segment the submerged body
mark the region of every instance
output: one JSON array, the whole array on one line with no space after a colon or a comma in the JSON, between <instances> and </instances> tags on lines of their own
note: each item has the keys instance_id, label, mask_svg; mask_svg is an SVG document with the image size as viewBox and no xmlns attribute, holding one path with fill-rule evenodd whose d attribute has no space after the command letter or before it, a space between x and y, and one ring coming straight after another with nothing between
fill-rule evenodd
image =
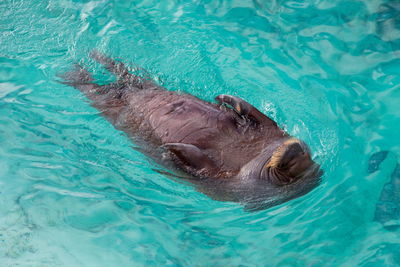
<instances>
[{"instance_id":1,"label":"submerged body","mask_svg":"<svg viewBox=\"0 0 400 267\"><path fill-rule=\"evenodd\" d=\"M196 185L198 189L213 198L220 200L242 202L249 208L256 209L270 206L304 194L316 186L319 180L319 168L311 159L309 150L303 142L290 136L278 127L276 123L245 101L233 96L221 95L216 98L218 104L210 103L188 94L181 94L162 88L149 79L130 74L122 63L117 62L98 53L93 53L93 58L102 64L111 72L117 75L118 82L106 85L95 84L87 71L80 67L64 76L65 84L73 86L81 91L91 100L93 105L117 128L125 132L139 145L145 153L167 167L186 173L185 178Z\"/></svg>"}]
</instances>

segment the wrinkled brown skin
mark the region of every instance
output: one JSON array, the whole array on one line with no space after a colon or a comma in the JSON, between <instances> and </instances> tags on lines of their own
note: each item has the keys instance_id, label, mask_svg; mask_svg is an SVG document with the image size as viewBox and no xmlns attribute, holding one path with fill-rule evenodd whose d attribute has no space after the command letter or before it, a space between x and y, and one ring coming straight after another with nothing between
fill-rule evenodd
<instances>
[{"instance_id":1,"label":"wrinkled brown skin","mask_svg":"<svg viewBox=\"0 0 400 267\"><path fill-rule=\"evenodd\" d=\"M195 184L198 190L217 200L240 202L248 209L254 210L266 208L305 194L316 186L319 182L318 166L311 160L308 148L300 141L292 138L277 126L277 124L245 101L239 98L223 95L217 97L218 104L210 103L190 95L166 90L148 78L139 77L128 72L124 65L94 51L91 56L118 77L117 82L101 86L95 83L88 72L79 66L62 76L63 82L80 90L91 100L93 106L99 110L116 128L125 132L140 146L143 152L168 168L173 169L178 175ZM274 152L288 140L295 140L300 144L292 150L297 158L289 163L291 170L284 167L278 170L265 168ZM287 152L280 163L292 157ZM301 150L302 156L297 157L297 150Z\"/></svg>"}]
</instances>

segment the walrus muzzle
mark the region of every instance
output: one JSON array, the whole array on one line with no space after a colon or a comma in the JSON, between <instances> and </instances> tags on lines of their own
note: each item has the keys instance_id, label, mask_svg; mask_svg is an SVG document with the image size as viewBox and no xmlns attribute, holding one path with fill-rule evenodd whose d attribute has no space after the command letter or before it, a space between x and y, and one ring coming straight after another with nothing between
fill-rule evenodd
<instances>
[{"instance_id":1,"label":"walrus muzzle","mask_svg":"<svg viewBox=\"0 0 400 267\"><path fill-rule=\"evenodd\" d=\"M263 166L260 172L260 178L269 180L272 183L276 185L284 185L289 184L299 179L304 176L304 174L314 166L315 168L315 163L312 161L309 148L303 142L296 138L290 138L277 147L272 154L272 155Z\"/></svg>"}]
</instances>

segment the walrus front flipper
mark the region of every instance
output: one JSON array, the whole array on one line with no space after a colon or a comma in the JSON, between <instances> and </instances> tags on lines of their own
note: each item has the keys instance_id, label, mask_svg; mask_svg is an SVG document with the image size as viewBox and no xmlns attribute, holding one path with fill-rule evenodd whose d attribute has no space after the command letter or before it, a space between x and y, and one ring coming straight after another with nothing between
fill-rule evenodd
<instances>
[{"instance_id":1,"label":"walrus front flipper","mask_svg":"<svg viewBox=\"0 0 400 267\"><path fill-rule=\"evenodd\" d=\"M190 144L176 143L166 143L164 146L177 157L177 158L186 168L189 167L189 169L202 170L202 169L207 170L207 172L214 170L216 168L215 164L202 150L195 146Z\"/></svg>"},{"instance_id":2,"label":"walrus front flipper","mask_svg":"<svg viewBox=\"0 0 400 267\"><path fill-rule=\"evenodd\" d=\"M269 118L253 106L244 100L238 97L227 95L221 94L223 95L218 95L215 99L221 104L226 104L232 107L234 111L238 113L241 116L258 123L263 123L269 125L277 126L276 122Z\"/></svg>"}]
</instances>

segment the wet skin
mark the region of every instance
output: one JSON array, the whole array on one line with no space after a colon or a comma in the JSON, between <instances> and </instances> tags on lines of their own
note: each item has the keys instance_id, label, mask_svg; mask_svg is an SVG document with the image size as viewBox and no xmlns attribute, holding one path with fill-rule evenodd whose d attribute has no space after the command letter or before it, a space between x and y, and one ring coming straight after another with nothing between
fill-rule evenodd
<instances>
[{"instance_id":1,"label":"wet skin","mask_svg":"<svg viewBox=\"0 0 400 267\"><path fill-rule=\"evenodd\" d=\"M131 74L124 65L95 51L91 56L118 77L117 82L105 85L99 85L95 83L88 72L80 66L76 66L74 70L62 76L65 84L70 85L80 90L90 99L93 106L118 129L128 134L144 153L192 183L202 192L216 200L242 202L248 209L262 209L305 194L318 185L321 173L318 165L312 161L309 149L301 140L292 137L278 127L276 123L244 100L231 95L220 95L216 97L216 103L210 103L190 95L169 91L155 83L150 78Z\"/></svg>"}]
</instances>

